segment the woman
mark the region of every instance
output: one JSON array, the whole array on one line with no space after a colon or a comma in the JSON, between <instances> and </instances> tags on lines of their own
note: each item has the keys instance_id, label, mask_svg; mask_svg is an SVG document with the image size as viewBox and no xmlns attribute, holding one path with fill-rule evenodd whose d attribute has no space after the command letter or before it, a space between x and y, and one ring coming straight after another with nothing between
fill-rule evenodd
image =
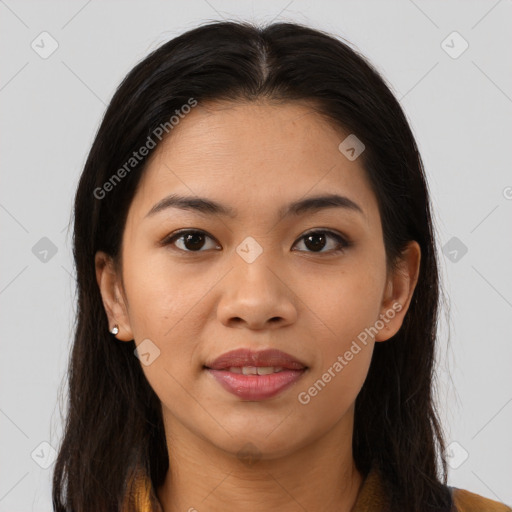
<instances>
[{"instance_id":1,"label":"woman","mask_svg":"<svg viewBox=\"0 0 512 512\"><path fill-rule=\"evenodd\" d=\"M329 35L294 24L274 24L262 29L241 23L222 22L198 27L161 46L130 72L113 97L95 139L76 193L74 239L78 294L78 318L69 376L69 409L65 434L55 468L53 498L55 510L133 511L216 510L427 511L512 510L506 506L447 486L443 438L432 394L439 281L427 184L417 146L400 105L372 66L346 44Z\"/></svg>"}]
</instances>

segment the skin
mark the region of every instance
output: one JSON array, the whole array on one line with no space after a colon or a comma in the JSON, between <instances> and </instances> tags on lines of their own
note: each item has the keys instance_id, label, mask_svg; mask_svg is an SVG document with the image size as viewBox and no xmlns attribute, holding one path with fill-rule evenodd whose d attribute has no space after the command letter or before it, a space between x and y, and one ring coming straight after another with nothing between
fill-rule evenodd
<instances>
[{"instance_id":1,"label":"skin","mask_svg":"<svg viewBox=\"0 0 512 512\"><path fill-rule=\"evenodd\" d=\"M162 404L170 464L166 480L157 492L165 512L192 510L225 511L225 505L245 511L350 511L363 481L352 459L354 402L366 378L375 342L384 342L399 330L416 285L420 261L420 246L412 240L402 255L398 272L388 273L378 205L359 158L351 162L337 148L348 134L329 123L305 103L251 103L212 103L195 107L153 151L128 213L121 251L122 269L103 252L96 253L97 278L110 326L119 325L118 340L139 343L148 338L161 352L143 371ZM239 347L255 349L277 348L294 356L309 367L301 379L279 395L264 401L245 401L225 391L203 367L206 361ZM366 328L371 326L396 303L403 307L306 406L299 402L298 394L309 389ZM173 208L145 217L155 204L170 193L207 197L237 210L234 218ZM294 216L280 218L277 212L291 201L334 192L349 198L360 206L364 213L333 207ZM340 234L352 241L351 246L336 254L337 240L326 235L325 245L306 244L305 234L321 228ZM157 244L171 233L184 228L205 231L205 240L186 245L182 238L167 246ZM240 243L250 235L264 251L250 264L235 251ZM250 464L236 454L250 442L259 459Z\"/></svg>"}]
</instances>

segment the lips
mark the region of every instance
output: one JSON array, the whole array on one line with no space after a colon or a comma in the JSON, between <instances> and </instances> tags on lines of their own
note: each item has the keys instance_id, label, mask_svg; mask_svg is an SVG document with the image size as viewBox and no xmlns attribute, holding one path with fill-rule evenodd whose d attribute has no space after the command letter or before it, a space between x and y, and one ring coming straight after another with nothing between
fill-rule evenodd
<instances>
[{"instance_id":1,"label":"lips","mask_svg":"<svg viewBox=\"0 0 512 512\"><path fill-rule=\"evenodd\" d=\"M257 367L255 368L272 367L278 367L290 370L303 370L307 367L294 357L284 352L275 349L271 349L260 351L253 351L246 349L239 349L225 353L213 361L205 365L207 368L217 370L226 370L230 368Z\"/></svg>"},{"instance_id":2,"label":"lips","mask_svg":"<svg viewBox=\"0 0 512 512\"><path fill-rule=\"evenodd\" d=\"M255 352L245 349L239 349L224 354L206 365L205 368L224 389L242 399L253 401L268 399L282 392L301 378L307 369L303 363L290 355L275 349L266 350Z\"/></svg>"}]
</instances>

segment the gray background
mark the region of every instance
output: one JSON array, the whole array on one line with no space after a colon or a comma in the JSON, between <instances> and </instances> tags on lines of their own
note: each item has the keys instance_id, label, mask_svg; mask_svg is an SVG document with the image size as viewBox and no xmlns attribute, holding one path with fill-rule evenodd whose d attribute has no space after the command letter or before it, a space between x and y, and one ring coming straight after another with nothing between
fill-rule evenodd
<instances>
[{"instance_id":1,"label":"gray background","mask_svg":"<svg viewBox=\"0 0 512 512\"><path fill-rule=\"evenodd\" d=\"M512 181L510 149L512 138L512 74L510 52L512 45L512 1L313 1L297 0L251 1L197 0L186 2L121 2L92 0L81 2L28 2L0 0L1 102L0 274L1 356L0 426L1 432L0 511L51 511L50 486L53 447L57 448L63 429L58 394L67 364L74 311L74 273L68 227L76 183L105 107L119 82L134 64L163 42L204 21L226 18L258 21L287 20L305 23L344 37L370 59L387 80L406 111L422 153L431 188L445 289L448 299L440 327L439 397L450 450L450 484L512 504L512 440L511 331L512 307ZM47 59L39 55L51 49L52 39L39 35L46 30L59 46ZM470 47L459 56L466 40Z\"/></svg>"}]
</instances>

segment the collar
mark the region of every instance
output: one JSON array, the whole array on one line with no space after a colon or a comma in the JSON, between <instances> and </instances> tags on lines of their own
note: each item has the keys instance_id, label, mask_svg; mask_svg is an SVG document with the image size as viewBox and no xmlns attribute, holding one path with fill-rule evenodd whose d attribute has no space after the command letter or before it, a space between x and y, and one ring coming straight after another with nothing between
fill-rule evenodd
<instances>
[{"instance_id":1,"label":"collar","mask_svg":"<svg viewBox=\"0 0 512 512\"><path fill-rule=\"evenodd\" d=\"M139 468L128 482L121 509L122 512L164 512L149 476L145 471ZM386 491L383 479L378 469L374 466L364 479L351 512L392 512L389 495ZM490 500L464 490L451 487L447 487L453 500L453 505L449 506L448 510L463 512L469 512L479 510L485 510L489 512L512 512L512 508L501 503ZM436 512L444 512L440 510Z\"/></svg>"},{"instance_id":2,"label":"collar","mask_svg":"<svg viewBox=\"0 0 512 512\"><path fill-rule=\"evenodd\" d=\"M129 481L123 502L122 512L164 512L161 506L150 478L145 471L139 469ZM377 510L380 512L391 512L390 503L383 484L382 479L377 469L373 468L370 472L364 479L351 512L374 512Z\"/></svg>"},{"instance_id":3,"label":"collar","mask_svg":"<svg viewBox=\"0 0 512 512\"><path fill-rule=\"evenodd\" d=\"M388 495L386 491L380 474L376 467L373 467L364 480L362 484L351 512L374 512L378 510L380 512L391 512L391 507Z\"/></svg>"}]
</instances>

